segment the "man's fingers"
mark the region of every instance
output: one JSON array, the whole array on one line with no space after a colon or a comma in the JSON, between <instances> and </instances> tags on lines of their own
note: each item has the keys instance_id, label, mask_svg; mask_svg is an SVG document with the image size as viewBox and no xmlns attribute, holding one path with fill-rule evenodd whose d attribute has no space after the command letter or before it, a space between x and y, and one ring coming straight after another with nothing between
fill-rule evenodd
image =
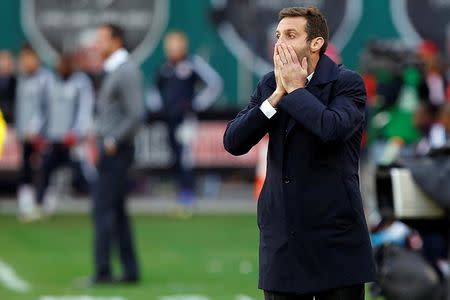
<instances>
[{"instance_id":1,"label":"man's fingers","mask_svg":"<svg viewBox=\"0 0 450 300\"><path fill-rule=\"evenodd\" d=\"M287 47L290 54L293 62L294 64L298 64L299 62L297 55L293 47L291 46L293 45L288 45Z\"/></svg>"},{"instance_id":2,"label":"man's fingers","mask_svg":"<svg viewBox=\"0 0 450 300\"><path fill-rule=\"evenodd\" d=\"M281 71L282 67L283 67L283 63L282 59L280 55L276 55L276 68Z\"/></svg>"},{"instance_id":3,"label":"man's fingers","mask_svg":"<svg viewBox=\"0 0 450 300\"><path fill-rule=\"evenodd\" d=\"M279 56L279 54L277 48L279 46L275 46L274 51L273 58L274 66L277 67L278 67L278 63L277 56Z\"/></svg>"},{"instance_id":4,"label":"man's fingers","mask_svg":"<svg viewBox=\"0 0 450 300\"><path fill-rule=\"evenodd\" d=\"M277 51L278 49L278 54L280 57L282 66L283 65L288 63L287 58L283 49L281 45L279 45Z\"/></svg>"},{"instance_id":5,"label":"man's fingers","mask_svg":"<svg viewBox=\"0 0 450 300\"><path fill-rule=\"evenodd\" d=\"M290 64L294 63L293 62L293 60L286 44L282 43L284 44L281 44L282 48L286 58L286 62Z\"/></svg>"}]
</instances>

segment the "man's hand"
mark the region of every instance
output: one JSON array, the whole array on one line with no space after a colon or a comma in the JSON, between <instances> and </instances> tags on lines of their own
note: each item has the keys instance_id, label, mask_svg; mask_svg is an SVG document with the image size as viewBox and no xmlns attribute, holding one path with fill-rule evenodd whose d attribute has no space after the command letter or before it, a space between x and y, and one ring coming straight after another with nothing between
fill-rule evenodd
<instances>
[{"instance_id":1,"label":"man's hand","mask_svg":"<svg viewBox=\"0 0 450 300\"><path fill-rule=\"evenodd\" d=\"M306 57L303 57L301 64L295 52L292 46L282 43L277 46L277 53L275 57L276 62L279 67L279 76L281 79L282 84L285 89L287 93L289 93L299 88L304 88L308 74L307 70L308 66Z\"/></svg>"},{"instance_id":2,"label":"man's hand","mask_svg":"<svg viewBox=\"0 0 450 300\"><path fill-rule=\"evenodd\" d=\"M277 56L279 56L277 46L275 46L274 51L273 59L274 65L274 71L276 83L276 89L274 92L267 100L272 106L272 107L276 108L284 95L287 93L285 88L283 85L281 75L281 68L282 64L277 60Z\"/></svg>"},{"instance_id":3,"label":"man's hand","mask_svg":"<svg viewBox=\"0 0 450 300\"><path fill-rule=\"evenodd\" d=\"M279 60L277 60L277 55L279 55L277 46L275 46L274 51L273 59L274 65L274 71L276 83L276 89L275 93L283 95L286 94L286 90L284 86L283 87L282 78L279 76L281 75L281 71L282 63L280 64Z\"/></svg>"},{"instance_id":4,"label":"man's hand","mask_svg":"<svg viewBox=\"0 0 450 300\"><path fill-rule=\"evenodd\" d=\"M110 156L115 155L117 152L117 148L116 141L112 138L106 138L104 141L104 146L106 154Z\"/></svg>"}]
</instances>

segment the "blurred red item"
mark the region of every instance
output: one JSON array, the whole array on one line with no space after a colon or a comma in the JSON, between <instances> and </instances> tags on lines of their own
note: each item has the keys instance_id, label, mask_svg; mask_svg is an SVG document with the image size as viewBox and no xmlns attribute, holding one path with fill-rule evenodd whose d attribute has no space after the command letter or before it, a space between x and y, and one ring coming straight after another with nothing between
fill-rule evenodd
<instances>
[{"instance_id":1,"label":"blurred red item","mask_svg":"<svg viewBox=\"0 0 450 300\"><path fill-rule=\"evenodd\" d=\"M364 130L362 133L361 141L361 145L360 146L362 149L365 148L366 144L367 146L368 135L367 130Z\"/></svg>"},{"instance_id":2,"label":"blurred red item","mask_svg":"<svg viewBox=\"0 0 450 300\"><path fill-rule=\"evenodd\" d=\"M35 136L31 138L31 142L34 148L37 152L42 152L47 146L47 141L43 136L39 135L35 135Z\"/></svg>"},{"instance_id":3,"label":"blurred red item","mask_svg":"<svg viewBox=\"0 0 450 300\"><path fill-rule=\"evenodd\" d=\"M63 139L63 143L67 148L71 148L72 147L78 142L78 138L76 134L72 132L68 132L64 137Z\"/></svg>"},{"instance_id":4,"label":"blurred red item","mask_svg":"<svg viewBox=\"0 0 450 300\"><path fill-rule=\"evenodd\" d=\"M99 156L99 149L98 149L95 136L92 134L88 134L84 144L85 149L86 161L92 166L96 166Z\"/></svg>"},{"instance_id":5,"label":"blurred red item","mask_svg":"<svg viewBox=\"0 0 450 300\"><path fill-rule=\"evenodd\" d=\"M449 83L446 90L446 96L447 102L450 102L450 83Z\"/></svg>"},{"instance_id":6,"label":"blurred red item","mask_svg":"<svg viewBox=\"0 0 450 300\"><path fill-rule=\"evenodd\" d=\"M418 54L422 57L424 58L431 57L437 55L439 51L438 47L435 42L434 42L430 40L424 40L419 46L418 50Z\"/></svg>"},{"instance_id":7,"label":"blurred red item","mask_svg":"<svg viewBox=\"0 0 450 300\"><path fill-rule=\"evenodd\" d=\"M376 92L377 82L376 77L369 73L363 75L363 79L367 94L367 99L369 107L370 106L374 106L376 101Z\"/></svg>"},{"instance_id":8,"label":"blurred red item","mask_svg":"<svg viewBox=\"0 0 450 300\"><path fill-rule=\"evenodd\" d=\"M325 54L331 58L336 64L340 64L341 62L341 58L340 53L337 47L333 44L329 43L326 50Z\"/></svg>"},{"instance_id":9,"label":"blurred red item","mask_svg":"<svg viewBox=\"0 0 450 300\"><path fill-rule=\"evenodd\" d=\"M266 135L257 146L258 152L258 159L256 167L254 187L254 199L257 201L262 190L265 180L266 176L267 162L267 156L269 140L267 135Z\"/></svg>"}]
</instances>

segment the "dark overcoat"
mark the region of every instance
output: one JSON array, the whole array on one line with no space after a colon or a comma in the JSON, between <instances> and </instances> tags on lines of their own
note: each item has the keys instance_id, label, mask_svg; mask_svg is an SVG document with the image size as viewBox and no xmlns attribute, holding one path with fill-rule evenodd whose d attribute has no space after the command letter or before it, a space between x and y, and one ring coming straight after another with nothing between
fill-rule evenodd
<instances>
[{"instance_id":1,"label":"dark overcoat","mask_svg":"<svg viewBox=\"0 0 450 300\"><path fill-rule=\"evenodd\" d=\"M340 65L335 64L328 56L322 54L309 85L285 95L282 99L275 115L270 119L261 111L260 106L275 90L276 84L273 71L264 76L251 97L250 104L229 122L224 137L224 145L227 151L234 155L244 155L268 133L269 139L266 180L259 198L257 218L260 234L259 263L259 288L270 291L300 293L309 293L373 281L376 273L368 231L363 210L359 181L359 163L361 136L365 122L366 93L362 78L356 73Z\"/></svg>"}]
</instances>

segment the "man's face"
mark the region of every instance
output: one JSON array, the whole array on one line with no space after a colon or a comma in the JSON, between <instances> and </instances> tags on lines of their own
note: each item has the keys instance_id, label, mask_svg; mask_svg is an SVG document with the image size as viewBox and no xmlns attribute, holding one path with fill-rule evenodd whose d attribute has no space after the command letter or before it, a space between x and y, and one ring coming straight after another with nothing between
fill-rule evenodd
<instances>
[{"instance_id":1,"label":"man's face","mask_svg":"<svg viewBox=\"0 0 450 300\"><path fill-rule=\"evenodd\" d=\"M12 56L9 52L0 52L0 74L3 75L9 75L13 74L14 70L14 60Z\"/></svg>"},{"instance_id":2,"label":"man's face","mask_svg":"<svg viewBox=\"0 0 450 300\"><path fill-rule=\"evenodd\" d=\"M30 51L23 51L20 53L19 60L19 67L21 72L25 74L31 74L35 72L39 67L40 63L39 59L36 54Z\"/></svg>"},{"instance_id":3,"label":"man's face","mask_svg":"<svg viewBox=\"0 0 450 300\"><path fill-rule=\"evenodd\" d=\"M300 17L284 17L279 23L275 32L277 40L276 46L277 44L284 43L293 47L300 61L306 56L309 62L310 54L310 42L307 41L307 34L305 29L307 22L306 18Z\"/></svg>"},{"instance_id":4,"label":"man's face","mask_svg":"<svg viewBox=\"0 0 450 300\"><path fill-rule=\"evenodd\" d=\"M70 59L66 58L60 58L60 59L57 64L56 67L57 72L64 78L70 76L72 68L71 67L71 63Z\"/></svg>"},{"instance_id":5,"label":"man's face","mask_svg":"<svg viewBox=\"0 0 450 300\"><path fill-rule=\"evenodd\" d=\"M114 39L112 38L110 29L106 27L100 27L97 29L96 36L96 41L95 45L96 49L102 58L105 59L109 57L115 50L115 46Z\"/></svg>"},{"instance_id":6,"label":"man's face","mask_svg":"<svg viewBox=\"0 0 450 300\"><path fill-rule=\"evenodd\" d=\"M182 36L177 34L173 34L166 37L164 48L166 56L168 60L173 62L177 62L181 60L186 56L187 52L187 43L186 39Z\"/></svg>"},{"instance_id":7,"label":"man's face","mask_svg":"<svg viewBox=\"0 0 450 300\"><path fill-rule=\"evenodd\" d=\"M419 106L415 113L414 112L413 121L414 126L422 132L427 132L430 127L432 126L433 120L432 116L426 110L423 106Z\"/></svg>"}]
</instances>

